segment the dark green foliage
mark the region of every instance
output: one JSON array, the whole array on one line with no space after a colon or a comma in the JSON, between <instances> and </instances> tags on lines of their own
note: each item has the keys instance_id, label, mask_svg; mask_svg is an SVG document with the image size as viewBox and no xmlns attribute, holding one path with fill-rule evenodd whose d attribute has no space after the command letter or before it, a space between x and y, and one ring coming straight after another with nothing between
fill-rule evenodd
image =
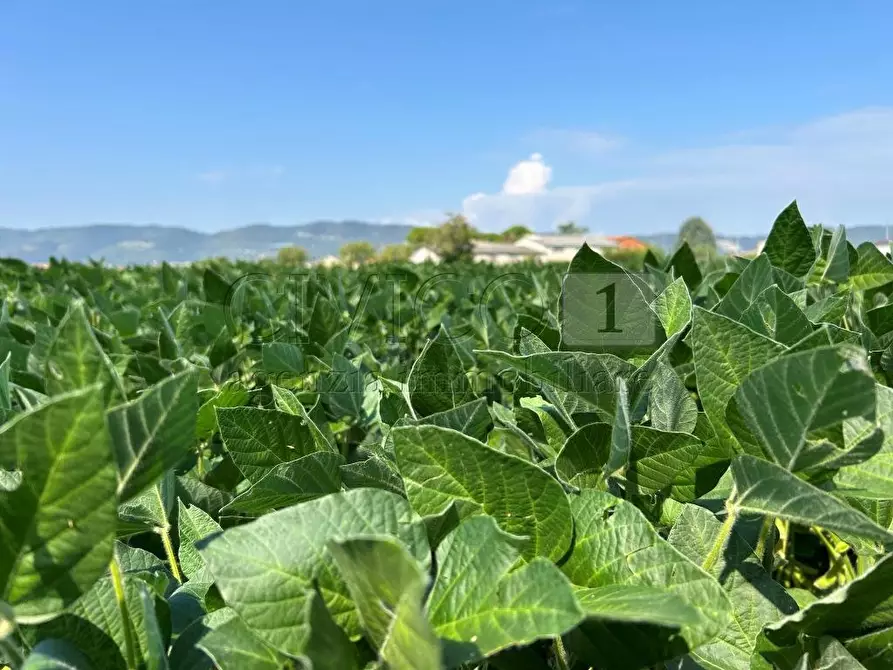
<instances>
[{"instance_id":1,"label":"dark green foliage","mask_svg":"<svg viewBox=\"0 0 893 670\"><path fill-rule=\"evenodd\" d=\"M753 259L716 257L712 232L700 219L685 223L678 249L667 259L649 251L607 259L583 247L568 268L523 263L506 269L464 261L473 232L462 219L412 235L412 242L438 244L455 263L437 268L396 262L289 274L281 264L210 261L184 266L112 268L55 261L42 271L13 260L0 260L0 661L14 668L313 668L320 670L555 669L652 669L887 668L893 636L893 328L893 262L870 244L853 247L842 230L809 229L793 203L777 219L762 254ZM608 294L620 296L608 316Z\"/></svg>"}]
</instances>

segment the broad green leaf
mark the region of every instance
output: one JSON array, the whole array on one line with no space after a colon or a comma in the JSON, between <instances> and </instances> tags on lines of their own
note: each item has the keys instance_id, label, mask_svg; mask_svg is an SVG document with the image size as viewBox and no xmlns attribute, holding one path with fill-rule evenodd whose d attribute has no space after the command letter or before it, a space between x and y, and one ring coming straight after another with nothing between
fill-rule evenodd
<instances>
[{"instance_id":1,"label":"broad green leaf","mask_svg":"<svg viewBox=\"0 0 893 670\"><path fill-rule=\"evenodd\" d=\"M302 375L305 371L303 353L299 346L281 342L274 342L262 345L262 366L265 373L274 375L279 374Z\"/></svg>"},{"instance_id":2,"label":"broad green leaf","mask_svg":"<svg viewBox=\"0 0 893 670\"><path fill-rule=\"evenodd\" d=\"M488 407L486 398L480 398L442 412L435 413L419 419L413 420L408 418L399 420L394 426L413 425L432 425L455 430L480 441L485 442L493 425L493 420ZM389 433L385 439L383 447L389 458L393 459L393 440Z\"/></svg>"},{"instance_id":3,"label":"broad green leaf","mask_svg":"<svg viewBox=\"0 0 893 670\"><path fill-rule=\"evenodd\" d=\"M225 305L231 294L231 290L232 286L221 275L210 268L206 268L203 275L202 282L205 298L209 303Z\"/></svg>"},{"instance_id":4,"label":"broad green leaf","mask_svg":"<svg viewBox=\"0 0 893 670\"><path fill-rule=\"evenodd\" d=\"M492 515L506 532L529 537L530 541L523 553L525 561L541 555L557 561L565 553L571 542L572 522L566 495L558 482L541 469L519 458L501 453L474 439L452 430L433 426L406 426L392 430L398 467L404 480L407 496L416 512L425 518L442 515L451 505L455 505L460 518L481 514Z\"/></svg>"},{"instance_id":5,"label":"broad green leaf","mask_svg":"<svg viewBox=\"0 0 893 670\"><path fill-rule=\"evenodd\" d=\"M782 345L732 320L696 307L694 313L691 341L700 399L704 410L721 442L735 446L737 442L726 424L726 408L743 379L754 370L769 362L785 350Z\"/></svg>"},{"instance_id":6,"label":"broad green leaf","mask_svg":"<svg viewBox=\"0 0 893 670\"><path fill-rule=\"evenodd\" d=\"M416 670L420 668L440 668L442 655L441 643L428 620L423 605L424 592L419 589L409 589L402 593L395 607L393 618L388 634L380 649L379 656L391 670Z\"/></svg>"},{"instance_id":7,"label":"broad green leaf","mask_svg":"<svg viewBox=\"0 0 893 670\"><path fill-rule=\"evenodd\" d=\"M874 419L876 402L875 382L860 351L843 344L836 347L823 347L784 356L756 370L742 381L735 395L735 404L768 458L785 469L796 471L810 464L811 452L808 436L811 432L839 424L845 420L860 417Z\"/></svg>"},{"instance_id":8,"label":"broad green leaf","mask_svg":"<svg viewBox=\"0 0 893 670\"><path fill-rule=\"evenodd\" d=\"M573 412L579 403L577 399L569 397L569 393L556 388L549 384L540 382L540 392L545 399L553 404L564 417L567 424L573 424L569 412ZM541 353L548 353L553 350L535 335L522 327L517 352L520 356ZM523 383L528 383L527 379L522 377L519 381Z\"/></svg>"},{"instance_id":9,"label":"broad green leaf","mask_svg":"<svg viewBox=\"0 0 893 670\"><path fill-rule=\"evenodd\" d=\"M314 298L313 307L307 329L308 334L311 341L320 345L329 341L343 328L342 314L332 301L322 294L317 294Z\"/></svg>"},{"instance_id":10,"label":"broad green leaf","mask_svg":"<svg viewBox=\"0 0 893 670\"><path fill-rule=\"evenodd\" d=\"M813 332L812 325L807 317L788 295L782 292L777 286L773 285L763 291L740 316L741 323L762 334L767 336L776 341L790 346L799 342Z\"/></svg>"},{"instance_id":11,"label":"broad green leaf","mask_svg":"<svg viewBox=\"0 0 893 670\"><path fill-rule=\"evenodd\" d=\"M567 439L555 462L556 471L562 479L575 486L583 488L603 488L604 480L604 469L611 449L612 425L604 423L591 423L582 426Z\"/></svg>"},{"instance_id":12,"label":"broad green leaf","mask_svg":"<svg viewBox=\"0 0 893 670\"><path fill-rule=\"evenodd\" d=\"M778 215L766 240L763 251L775 267L780 268L797 277L803 277L809 270L816 258L816 252L808 229L800 213L795 200Z\"/></svg>"},{"instance_id":13,"label":"broad green leaf","mask_svg":"<svg viewBox=\"0 0 893 670\"><path fill-rule=\"evenodd\" d=\"M256 483L277 465L295 460L317 450L316 444L302 417L278 411L249 407L217 408L218 425L223 443L234 462L250 483Z\"/></svg>"},{"instance_id":14,"label":"broad green leaf","mask_svg":"<svg viewBox=\"0 0 893 670\"><path fill-rule=\"evenodd\" d=\"M360 632L356 610L344 581L338 575L327 547L329 541L358 535L392 535L405 543L416 560L427 566L429 551L424 523L411 509L406 500L392 493L375 489L356 489L306 502L296 506L268 514L247 524L228 529L223 533L199 543L199 548L227 605L233 608L252 630L273 647L290 655L301 655L307 643L310 628L304 611L308 595L317 583L334 620L353 636Z\"/></svg>"},{"instance_id":15,"label":"broad green leaf","mask_svg":"<svg viewBox=\"0 0 893 670\"><path fill-rule=\"evenodd\" d=\"M126 395L122 387L121 382L111 362L97 340L87 318L83 302L77 300L71 307L57 328L47 354L45 376L46 389L49 395L57 395L85 388L97 384L103 384L105 397L123 399Z\"/></svg>"},{"instance_id":16,"label":"broad green leaf","mask_svg":"<svg viewBox=\"0 0 893 670\"><path fill-rule=\"evenodd\" d=\"M142 616L142 633L145 639L144 657L146 670L168 670L167 643L160 627L157 615L154 596L145 583L138 585L138 593L140 608Z\"/></svg>"},{"instance_id":17,"label":"broad green leaf","mask_svg":"<svg viewBox=\"0 0 893 670\"><path fill-rule=\"evenodd\" d=\"M210 439L217 430L216 408L237 407L244 405L248 401L249 393L240 383L231 381L225 384L209 399L199 408L196 424L196 437L201 440Z\"/></svg>"},{"instance_id":18,"label":"broad green leaf","mask_svg":"<svg viewBox=\"0 0 893 670\"><path fill-rule=\"evenodd\" d=\"M336 446L335 439L331 432L326 418L319 409L319 404L308 411L296 396L289 390L273 385L272 390L276 407L279 411L303 417L310 431L319 450L338 451Z\"/></svg>"},{"instance_id":19,"label":"broad green leaf","mask_svg":"<svg viewBox=\"0 0 893 670\"><path fill-rule=\"evenodd\" d=\"M692 311L692 301L684 280L681 276L675 280L660 293L651 304L652 310L656 313L667 336L669 337L684 330L691 321Z\"/></svg>"},{"instance_id":20,"label":"broad green leaf","mask_svg":"<svg viewBox=\"0 0 893 670\"><path fill-rule=\"evenodd\" d=\"M715 312L735 320L740 319L757 300L761 294L774 284L773 269L767 254L762 253L749 263L730 288L716 308Z\"/></svg>"},{"instance_id":21,"label":"broad green leaf","mask_svg":"<svg viewBox=\"0 0 893 670\"><path fill-rule=\"evenodd\" d=\"M22 670L92 670L89 660L80 652L76 646L67 641L49 638L40 642L34 647L21 667Z\"/></svg>"},{"instance_id":22,"label":"broad green leaf","mask_svg":"<svg viewBox=\"0 0 893 670\"><path fill-rule=\"evenodd\" d=\"M320 399L331 414L338 418L347 417L354 419L365 419L364 403L366 384L363 372L350 360L339 354L335 354L332 359L332 370L321 376L319 380Z\"/></svg>"},{"instance_id":23,"label":"broad green leaf","mask_svg":"<svg viewBox=\"0 0 893 670\"><path fill-rule=\"evenodd\" d=\"M778 465L745 454L739 456L732 462L731 471L735 486L733 504L738 510L783 519L806 526L816 526L841 534L867 538L882 543L893 542L893 534L876 524L863 514L835 498L828 493L798 478Z\"/></svg>"},{"instance_id":24,"label":"broad green leaf","mask_svg":"<svg viewBox=\"0 0 893 670\"><path fill-rule=\"evenodd\" d=\"M221 526L206 513L193 505L185 505L182 500L178 500L178 511L177 522L179 537L179 552L178 556L180 567L184 575L190 580L211 582L211 578L206 573L207 565L195 545L198 541L222 531Z\"/></svg>"},{"instance_id":25,"label":"broad green leaf","mask_svg":"<svg viewBox=\"0 0 893 670\"><path fill-rule=\"evenodd\" d=\"M236 614L231 608L223 607L202 616L190 624L177 638L172 644L169 659L171 670L215 670L212 659L197 645L202 638L216 628L234 618Z\"/></svg>"},{"instance_id":26,"label":"broad green leaf","mask_svg":"<svg viewBox=\"0 0 893 670\"><path fill-rule=\"evenodd\" d=\"M276 466L244 492L239 495L223 508L222 512L237 512L257 516L339 491L341 487L341 467L344 462L342 455L326 451L320 451L302 457L296 460Z\"/></svg>"},{"instance_id":27,"label":"broad green leaf","mask_svg":"<svg viewBox=\"0 0 893 670\"><path fill-rule=\"evenodd\" d=\"M445 538L437 550L437 576L428 601L429 621L444 644L444 659L448 667L475 662L506 647L529 644L537 639L560 636L579 623L583 616L570 584L555 565L540 556L519 569L509 572L519 559L518 539L503 532L492 517L480 516L467 519Z\"/></svg>"},{"instance_id":28,"label":"broad green leaf","mask_svg":"<svg viewBox=\"0 0 893 670\"><path fill-rule=\"evenodd\" d=\"M436 336L428 341L414 364L407 380L411 404L416 413L422 417L448 410L473 400L474 395L461 358L449 333L445 328L441 327Z\"/></svg>"},{"instance_id":29,"label":"broad green leaf","mask_svg":"<svg viewBox=\"0 0 893 670\"><path fill-rule=\"evenodd\" d=\"M417 425L428 424L455 430L481 441L485 440L493 423L487 405L486 398L479 398L451 409L429 415L413 423Z\"/></svg>"},{"instance_id":30,"label":"broad green leaf","mask_svg":"<svg viewBox=\"0 0 893 670\"><path fill-rule=\"evenodd\" d=\"M342 484L347 488L377 488L390 491L399 495L405 496L403 481L392 463L376 456L363 460L340 466Z\"/></svg>"},{"instance_id":31,"label":"broad green leaf","mask_svg":"<svg viewBox=\"0 0 893 670\"><path fill-rule=\"evenodd\" d=\"M869 310L865 313L865 321L872 333L880 338L893 331L893 304L889 303ZM881 348L876 345L872 348ZM882 338L886 341L887 338Z\"/></svg>"},{"instance_id":32,"label":"broad green leaf","mask_svg":"<svg viewBox=\"0 0 893 670\"><path fill-rule=\"evenodd\" d=\"M862 637L893 625L893 556L887 555L874 566L855 579L822 598L815 601L803 609L767 627L767 636L777 644L791 644L800 634L815 637L830 634L844 639Z\"/></svg>"},{"instance_id":33,"label":"broad green leaf","mask_svg":"<svg viewBox=\"0 0 893 670\"><path fill-rule=\"evenodd\" d=\"M175 493L186 505L194 505L212 516L218 516L221 509L233 498L233 494L210 486L197 479L194 473L187 476L180 476L175 479Z\"/></svg>"},{"instance_id":34,"label":"broad green leaf","mask_svg":"<svg viewBox=\"0 0 893 670\"><path fill-rule=\"evenodd\" d=\"M120 570L123 575L130 575L138 578L145 582L159 597L164 597L171 582L172 576L161 559L150 552L139 548L130 546L118 541L114 548L114 559L118 564Z\"/></svg>"},{"instance_id":35,"label":"broad green leaf","mask_svg":"<svg viewBox=\"0 0 893 670\"><path fill-rule=\"evenodd\" d=\"M893 627L889 627L876 630L877 631L846 641L846 649L863 664L867 670L884 670L890 666L893 660Z\"/></svg>"},{"instance_id":36,"label":"broad green leaf","mask_svg":"<svg viewBox=\"0 0 893 670\"><path fill-rule=\"evenodd\" d=\"M698 265L695 255L687 241L683 241L666 264L667 271L672 270L675 276L683 281L688 288L695 290L702 280L702 274Z\"/></svg>"},{"instance_id":37,"label":"broad green leaf","mask_svg":"<svg viewBox=\"0 0 893 670\"><path fill-rule=\"evenodd\" d=\"M161 325L158 340L158 353L162 359L173 360L179 359L183 353L182 348L164 310L159 307L158 312L158 319Z\"/></svg>"},{"instance_id":38,"label":"broad green leaf","mask_svg":"<svg viewBox=\"0 0 893 670\"><path fill-rule=\"evenodd\" d=\"M688 652L713 639L730 621L732 609L727 596L717 581L660 537L640 511L631 504L604 492L586 490L570 501L576 525L575 548L561 569L575 585L593 589L611 586L652 587L679 598L685 607L680 616L691 616L690 607L697 611L697 620L677 628L666 628L666 616L659 610L653 623L648 619L649 611L646 605L641 612L642 623L589 619L568 636L568 645L586 663L607 667L638 668L663 662Z\"/></svg>"},{"instance_id":39,"label":"broad green leaf","mask_svg":"<svg viewBox=\"0 0 893 670\"><path fill-rule=\"evenodd\" d=\"M176 482L173 473L169 469L158 482L133 498L119 505L118 512L119 519L122 523L119 528L119 534L126 529L130 535L152 529L168 528L176 497Z\"/></svg>"},{"instance_id":40,"label":"broad green leaf","mask_svg":"<svg viewBox=\"0 0 893 670\"><path fill-rule=\"evenodd\" d=\"M851 267L848 285L849 290L859 290L863 291L880 287L893 281L893 263L871 242L864 242L858 246L858 261Z\"/></svg>"},{"instance_id":41,"label":"broad green leaf","mask_svg":"<svg viewBox=\"0 0 893 670\"><path fill-rule=\"evenodd\" d=\"M718 559L709 571L722 585L732 605L732 620L729 626L719 634L718 639L694 649L692 656L708 668L725 668L729 670L749 670L757 639L764 626L796 611L798 606L782 586L773 580L764 569L749 544L734 530L723 543ZM707 509L694 505L685 505L668 537L670 543L693 562L701 565L705 563L720 535L722 525Z\"/></svg>"},{"instance_id":42,"label":"broad green leaf","mask_svg":"<svg viewBox=\"0 0 893 670\"><path fill-rule=\"evenodd\" d=\"M893 499L893 388L881 385L876 385L877 404L876 425L883 430L883 442L878 453L863 462L845 466L836 474L835 481L841 492L849 496L879 499ZM846 449L852 449L875 431L875 422L862 418L853 418L844 422L843 433Z\"/></svg>"},{"instance_id":43,"label":"broad green leaf","mask_svg":"<svg viewBox=\"0 0 893 670\"><path fill-rule=\"evenodd\" d=\"M301 658L309 662L314 670L359 670L360 666L356 647L344 631L335 623L318 589L307 593L305 620L309 622L309 636Z\"/></svg>"},{"instance_id":44,"label":"broad green leaf","mask_svg":"<svg viewBox=\"0 0 893 670\"><path fill-rule=\"evenodd\" d=\"M633 426L631 436L632 445L629 464L624 475L629 490L638 493L661 493L681 502L690 501L712 490L730 461L732 454L718 443L713 441L705 443L693 435L679 432L667 432L644 426Z\"/></svg>"},{"instance_id":45,"label":"broad green leaf","mask_svg":"<svg viewBox=\"0 0 893 670\"><path fill-rule=\"evenodd\" d=\"M117 600L111 577L106 576L95 582L90 590L66 612L34 628L32 632L40 639L60 639L72 644L89 660L89 667L98 670L123 670L127 653L125 626ZM149 627L145 619L146 615L140 593L148 589L145 583L137 577L125 575L123 579L124 602L128 615L136 660L142 666L150 657Z\"/></svg>"},{"instance_id":46,"label":"broad green leaf","mask_svg":"<svg viewBox=\"0 0 893 670\"><path fill-rule=\"evenodd\" d=\"M604 475L609 476L626 467L630 457L631 445L632 440L631 433L630 406L626 382L620 377L616 377L615 384L616 408L612 428L611 446L605 466Z\"/></svg>"},{"instance_id":47,"label":"broad green leaf","mask_svg":"<svg viewBox=\"0 0 893 670\"><path fill-rule=\"evenodd\" d=\"M819 657L817 661L817 667L823 670L865 670L865 666L858 662L854 656L835 638L826 636L821 638L818 642Z\"/></svg>"},{"instance_id":48,"label":"broad green leaf","mask_svg":"<svg viewBox=\"0 0 893 670\"><path fill-rule=\"evenodd\" d=\"M197 644L213 661L217 669L224 670L280 670L286 666L286 658L271 648L248 628L245 622L238 617L234 617L203 636Z\"/></svg>"},{"instance_id":49,"label":"broad green leaf","mask_svg":"<svg viewBox=\"0 0 893 670\"><path fill-rule=\"evenodd\" d=\"M844 291L824 298L806 306L804 312L809 319L813 324L817 324L825 322L840 323L842 320L850 303L851 293Z\"/></svg>"},{"instance_id":50,"label":"broad green leaf","mask_svg":"<svg viewBox=\"0 0 893 670\"><path fill-rule=\"evenodd\" d=\"M615 377L628 378L636 369L634 365L614 355L567 351L529 354L525 356L516 356L500 351L483 350L475 353L506 365L525 376L568 393L573 404L564 403L569 413L600 410L606 417L614 417L616 403Z\"/></svg>"},{"instance_id":51,"label":"broad green leaf","mask_svg":"<svg viewBox=\"0 0 893 670\"><path fill-rule=\"evenodd\" d=\"M826 283L845 283L848 279L850 267L845 228L841 225L836 228L827 241L822 243L822 253L818 255L809 273L808 281L809 285L820 285Z\"/></svg>"},{"instance_id":52,"label":"broad green leaf","mask_svg":"<svg viewBox=\"0 0 893 670\"><path fill-rule=\"evenodd\" d=\"M125 501L138 494L157 480L163 472L174 467L189 453L194 441L196 415L198 411L197 371L187 370L151 388L134 401L115 408L108 413L108 424L118 468L118 495L120 501Z\"/></svg>"},{"instance_id":53,"label":"broad green leaf","mask_svg":"<svg viewBox=\"0 0 893 670\"><path fill-rule=\"evenodd\" d=\"M659 376L661 367L670 363L673 352L682 336L681 332L671 336L658 347L645 361L641 363L629 377L627 382L630 412L632 418L637 420L645 411L648 392L660 381Z\"/></svg>"},{"instance_id":54,"label":"broad green leaf","mask_svg":"<svg viewBox=\"0 0 893 670\"><path fill-rule=\"evenodd\" d=\"M702 621L702 615L698 609L688 603L682 598L663 588L643 585L618 584L591 588L574 588L577 600L588 619L624 623L635 623L657 625L678 629L684 626L698 626Z\"/></svg>"},{"instance_id":55,"label":"broad green leaf","mask_svg":"<svg viewBox=\"0 0 893 670\"><path fill-rule=\"evenodd\" d=\"M56 397L36 409L18 416L0 428L0 467L23 472L21 484L12 491L0 491L0 598L13 606L19 621L33 621L53 616L84 594L105 571L112 554L117 521L115 491L117 483L100 390L95 386Z\"/></svg>"},{"instance_id":56,"label":"broad green leaf","mask_svg":"<svg viewBox=\"0 0 893 670\"><path fill-rule=\"evenodd\" d=\"M424 593L427 577L419 564L397 540L386 537L356 537L330 542L328 548L358 610L360 623L374 648L380 649L388 636L393 623L395 611L402 595L407 592L415 593L417 597Z\"/></svg>"},{"instance_id":57,"label":"broad green leaf","mask_svg":"<svg viewBox=\"0 0 893 670\"><path fill-rule=\"evenodd\" d=\"M685 433L693 431L697 422L698 412L697 404L691 393L685 386L677 373L669 364L662 362L655 371L654 378L650 389L648 410L650 422L653 427L659 430Z\"/></svg>"}]
</instances>

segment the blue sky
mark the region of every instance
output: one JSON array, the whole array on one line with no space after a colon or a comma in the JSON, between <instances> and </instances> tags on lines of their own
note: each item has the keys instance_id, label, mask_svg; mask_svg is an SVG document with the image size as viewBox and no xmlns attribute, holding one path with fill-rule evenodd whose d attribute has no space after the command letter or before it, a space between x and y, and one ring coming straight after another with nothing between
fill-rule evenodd
<instances>
[{"instance_id":1,"label":"blue sky","mask_svg":"<svg viewBox=\"0 0 893 670\"><path fill-rule=\"evenodd\" d=\"M447 211L466 212L481 229L500 229L518 222L544 229L571 217L602 233L673 231L687 215L700 214L728 235L767 231L774 215L795 197L810 221L851 224L893 224L893 50L889 37L893 6L888 2L597 2L593 0L328 0L209 0L133 2L114 0L3 0L0 4L0 227L39 227L104 222L161 223L210 231L260 221L286 225L321 218L431 222Z\"/></svg>"}]
</instances>

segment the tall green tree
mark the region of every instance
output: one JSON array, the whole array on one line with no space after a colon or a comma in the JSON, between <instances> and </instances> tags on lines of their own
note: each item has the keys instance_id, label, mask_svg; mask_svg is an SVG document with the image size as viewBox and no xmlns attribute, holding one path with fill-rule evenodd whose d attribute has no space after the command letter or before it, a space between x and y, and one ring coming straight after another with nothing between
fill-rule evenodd
<instances>
[{"instance_id":1,"label":"tall green tree","mask_svg":"<svg viewBox=\"0 0 893 670\"><path fill-rule=\"evenodd\" d=\"M366 241L358 241L354 242L349 242L342 246L339 251L339 255L343 262L350 265L356 265L366 263L374 259L376 255L375 247L370 243Z\"/></svg>"},{"instance_id":2,"label":"tall green tree","mask_svg":"<svg viewBox=\"0 0 893 670\"><path fill-rule=\"evenodd\" d=\"M700 217L694 216L685 220L681 226L677 240L677 248L686 242L699 258L715 256L717 252L717 247L715 235L710 225Z\"/></svg>"},{"instance_id":3,"label":"tall green tree","mask_svg":"<svg viewBox=\"0 0 893 670\"><path fill-rule=\"evenodd\" d=\"M523 225L514 225L502 232L500 236L502 240L509 242L514 242L532 233L530 229Z\"/></svg>"},{"instance_id":4,"label":"tall green tree","mask_svg":"<svg viewBox=\"0 0 893 670\"><path fill-rule=\"evenodd\" d=\"M382 248L378 256L378 260L385 262L396 262L408 260L412 252L412 247L408 244L391 244Z\"/></svg>"},{"instance_id":5,"label":"tall green tree","mask_svg":"<svg viewBox=\"0 0 893 670\"><path fill-rule=\"evenodd\" d=\"M289 245L280 248L277 253L277 263L292 267L302 266L308 261L308 253L304 248L293 245Z\"/></svg>"},{"instance_id":6,"label":"tall green tree","mask_svg":"<svg viewBox=\"0 0 893 670\"><path fill-rule=\"evenodd\" d=\"M420 226L411 228L407 236L406 242L413 247L426 246L432 247L436 244L436 240L438 233L438 228L434 227Z\"/></svg>"},{"instance_id":7,"label":"tall green tree","mask_svg":"<svg viewBox=\"0 0 893 670\"><path fill-rule=\"evenodd\" d=\"M568 221L558 225L557 229L560 234L567 235L578 235L588 232L588 228L583 226L578 225L572 221Z\"/></svg>"},{"instance_id":8,"label":"tall green tree","mask_svg":"<svg viewBox=\"0 0 893 670\"><path fill-rule=\"evenodd\" d=\"M453 215L437 229L438 233L436 237L435 249L446 262L471 258L473 247L472 241L475 235L475 231L463 215Z\"/></svg>"}]
</instances>

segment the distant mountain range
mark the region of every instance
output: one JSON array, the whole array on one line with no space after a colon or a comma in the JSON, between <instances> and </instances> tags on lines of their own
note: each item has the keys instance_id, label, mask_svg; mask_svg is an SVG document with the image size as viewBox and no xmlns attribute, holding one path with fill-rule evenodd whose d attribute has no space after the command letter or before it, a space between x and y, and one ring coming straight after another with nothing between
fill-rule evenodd
<instances>
[{"instance_id":1,"label":"distant mountain range","mask_svg":"<svg viewBox=\"0 0 893 670\"><path fill-rule=\"evenodd\" d=\"M47 261L51 256L73 260L103 259L106 263L120 265L159 262L186 262L221 256L246 259L273 257L279 247L293 244L305 248L313 259L337 253L342 245L351 241L368 241L377 247L403 242L411 229L410 225L373 223L358 221L317 221L293 226L251 225L215 233L202 233L184 228L153 225L108 224L29 230L0 228L0 257L15 257L31 263ZM887 232L884 226L860 226L847 229L848 239L855 244L886 239ZM637 237L646 242L666 249L673 248L677 233L662 233ZM718 236L736 243L741 250L752 250L764 236Z\"/></svg>"},{"instance_id":2,"label":"distant mountain range","mask_svg":"<svg viewBox=\"0 0 893 670\"><path fill-rule=\"evenodd\" d=\"M412 226L397 224L378 224L354 221L320 221L296 226L276 226L256 224L214 233L203 233L184 228L153 225L108 224L28 230L0 228L0 257L15 257L31 263L47 261L51 256L72 260L103 259L106 263L120 265L159 262L186 262L221 256L233 258L256 259L275 256L277 249L288 244L303 247L311 257L317 258L337 253L342 245L351 241L367 240L377 247L404 242Z\"/></svg>"}]
</instances>

